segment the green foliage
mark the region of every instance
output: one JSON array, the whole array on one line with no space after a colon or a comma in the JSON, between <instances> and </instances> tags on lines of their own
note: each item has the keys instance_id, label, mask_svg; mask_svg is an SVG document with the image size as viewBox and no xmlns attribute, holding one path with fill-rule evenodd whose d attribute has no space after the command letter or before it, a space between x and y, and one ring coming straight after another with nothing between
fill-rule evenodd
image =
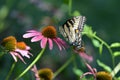
<instances>
[{"instance_id":1,"label":"green foliage","mask_svg":"<svg viewBox=\"0 0 120 80\"><path fill-rule=\"evenodd\" d=\"M114 42L116 43L112 43L110 46L111 48L115 48L120 47L120 43L118 42Z\"/></svg>"},{"instance_id":2,"label":"green foliage","mask_svg":"<svg viewBox=\"0 0 120 80\"><path fill-rule=\"evenodd\" d=\"M112 77L116 77L115 76L120 70L120 63L118 63L113 70L112 72L111 70L111 73Z\"/></svg>"},{"instance_id":3,"label":"green foliage","mask_svg":"<svg viewBox=\"0 0 120 80\"><path fill-rule=\"evenodd\" d=\"M114 57L120 56L120 51L116 51L113 53Z\"/></svg>"},{"instance_id":4,"label":"green foliage","mask_svg":"<svg viewBox=\"0 0 120 80\"><path fill-rule=\"evenodd\" d=\"M98 60L97 61L98 65L104 69L105 71L109 72L113 71L112 70L109 66Z\"/></svg>"}]
</instances>

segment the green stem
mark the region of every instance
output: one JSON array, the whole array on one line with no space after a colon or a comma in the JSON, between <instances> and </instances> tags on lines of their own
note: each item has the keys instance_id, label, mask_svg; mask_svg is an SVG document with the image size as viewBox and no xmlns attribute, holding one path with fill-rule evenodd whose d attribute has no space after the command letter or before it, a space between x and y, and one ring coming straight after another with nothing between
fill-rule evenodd
<instances>
[{"instance_id":1,"label":"green stem","mask_svg":"<svg viewBox=\"0 0 120 80\"><path fill-rule=\"evenodd\" d=\"M11 75L16 64L16 63L15 61L12 65L12 66L9 72L8 73L8 74L5 80L9 80L10 76Z\"/></svg>"},{"instance_id":2,"label":"green stem","mask_svg":"<svg viewBox=\"0 0 120 80\"><path fill-rule=\"evenodd\" d=\"M110 53L112 58L112 64L114 69L115 65L115 60L112 49L110 47L107 43L100 38L94 34L93 37L101 42L103 43L101 44L104 44L107 48ZM81 33L84 35L84 34L89 35L89 33L85 32Z\"/></svg>"},{"instance_id":3,"label":"green stem","mask_svg":"<svg viewBox=\"0 0 120 80\"><path fill-rule=\"evenodd\" d=\"M72 7L72 0L69 0L69 5L68 3L69 7L69 11L68 11L70 16L73 14L71 13Z\"/></svg>"},{"instance_id":4,"label":"green stem","mask_svg":"<svg viewBox=\"0 0 120 80\"><path fill-rule=\"evenodd\" d=\"M0 59L4 54L4 52L1 52L0 55Z\"/></svg>"},{"instance_id":5,"label":"green stem","mask_svg":"<svg viewBox=\"0 0 120 80\"><path fill-rule=\"evenodd\" d=\"M98 37L96 36L93 37L95 38L101 42L107 47L109 52L110 52L112 59L113 69L115 66L115 61L113 53L109 45L104 41Z\"/></svg>"},{"instance_id":6,"label":"green stem","mask_svg":"<svg viewBox=\"0 0 120 80\"><path fill-rule=\"evenodd\" d=\"M54 74L53 80L60 72L61 72L71 63L74 58L74 55L72 55L72 57L63 65L61 65L63 66L59 68Z\"/></svg>"},{"instance_id":7,"label":"green stem","mask_svg":"<svg viewBox=\"0 0 120 80\"><path fill-rule=\"evenodd\" d=\"M42 50L37 56L31 64L18 76L15 80L17 80L24 75L27 71L31 69L31 68L40 58L45 50L45 48L42 49Z\"/></svg>"}]
</instances>

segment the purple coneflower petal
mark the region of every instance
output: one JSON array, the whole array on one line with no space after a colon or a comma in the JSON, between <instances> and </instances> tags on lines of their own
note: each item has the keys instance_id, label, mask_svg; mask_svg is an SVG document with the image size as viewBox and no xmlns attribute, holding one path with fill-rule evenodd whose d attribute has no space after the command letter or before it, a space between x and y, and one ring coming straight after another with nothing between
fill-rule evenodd
<instances>
[{"instance_id":1,"label":"purple coneflower petal","mask_svg":"<svg viewBox=\"0 0 120 80\"><path fill-rule=\"evenodd\" d=\"M58 38L57 39L56 37L57 41L62 48L65 49L66 46L67 48L67 45L62 39Z\"/></svg>"},{"instance_id":2,"label":"purple coneflower petal","mask_svg":"<svg viewBox=\"0 0 120 80\"><path fill-rule=\"evenodd\" d=\"M33 37L41 34L39 33L27 33L23 35L23 38L28 38Z\"/></svg>"},{"instance_id":3,"label":"purple coneflower petal","mask_svg":"<svg viewBox=\"0 0 120 80\"><path fill-rule=\"evenodd\" d=\"M25 50L16 49L15 51L18 52L23 56L24 56L28 58L30 58L29 54L28 56L29 51Z\"/></svg>"},{"instance_id":4,"label":"purple coneflower petal","mask_svg":"<svg viewBox=\"0 0 120 80\"><path fill-rule=\"evenodd\" d=\"M28 46L26 46L26 50L30 50L31 48Z\"/></svg>"},{"instance_id":5,"label":"purple coneflower petal","mask_svg":"<svg viewBox=\"0 0 120 80\"><path fill-rule=\"evenodd\" d=\"M90 62L94 61L93 60L92 56L87 55L85 52L80 52L79 55L86 60Z\"/></svg>"},{"instance_id":6,"label":"purple coneflower petal","mask_svg":"<svg viewBox=\"0 0 120 80\"><path fill-rule=\"evenodd\" d=\"M62 48L58 41L57 42L57 38L53 39L54 41L58 46L61 51L62 49Z\"/></svg>"},{"instance_id":7,"label":"purple coneflower petal","mask_svg":"<svg viewBox=\"0 0 120 80\"><path fill-rule=\"evenodd\" d=\"M33 30L29 30L25 32L35 33L33 32L37 33L39 31Z\"/></svg>"},{"instance_id":8,"label":"purple coneflower petal","mask_svg":"<svg viewBox=\"0 0 120 80\"><path fill-rule=\"evenodd\" d=\"M17 58L15 57L17 57L26 64L26 63L22 57L20 57L22 56L15 52L10 52L10 53L13 57L15 61L16 62L17 62Z\"/></svg>"},{"instance_id":9,"label":"purple coneflower petal","mask_svg":"<svg viewBox=\"0 0 120 80\"><path fill-rule=\"evenodd\" d=\"M86 62L86 65L90 72L94 75L95 73L94 69L88 64Z\"/></svg>"},{"instance_id":10,"label":"purple coneflower petal","mask_svg":"<svg viewBox=\"0 0 120 80\"><path fill-rule=\"evenodd\" d=\"M88 72L84 73L81 77L80 75L80 79L81 79L85 76L89 74L89 75L93 74L91 72Z\"/></svg>"},{"instance_id":11,"label":"purple coneflower petal","mask_svg":"<svg viewBox=\"0 0 120 80\"><path fill-rule=\"evenodd\" d=\"M45 37L43 37L41 41L41 45L40 43L41 47L41 48L45 48L47 42L47 38Z\"/></svg>"},{"instance_id":12,"label":"purple coneflower petal","mask_svg":"<svg viewBox=\"0 0 120 80\"><path fill-rule=\"evenodd\" d=\"M15 61L16 63L17 61L17 59L15 55L14 56L14 52L10 52L10 53Z\"/></svg>"},{"instance_id":13,"label":"purple coneflower petal","mask_svg":"<svg viewBox=\"0 0 120 80\"><path fill-rule=\"evenodd\" d=\"M52 40L49 38L48 37L49 49L52 50L53 46Z\"/></svg>"},{"instance_id":14,"label":"purple coneflower petal","mask_svg":"<svg viewBox=\"0 0 120 80\"><path fill-rule=\"evenodd\" d=\"M34 37L31 39L31 42L35 42L40 41L43 37L43 35L39 35Z\"/></svg>"},{"instance_id":15,"label":"purple coneflower petal","mask_svg":"<svg viewBox=\"0 0 120 80\"><path fill-rule=\"evenodd\" d=\"M38 72L36 65L35 64L31 70L33 71L36 78L36 80L40 80L40 78Z\"/></svg>"}]
</instances>

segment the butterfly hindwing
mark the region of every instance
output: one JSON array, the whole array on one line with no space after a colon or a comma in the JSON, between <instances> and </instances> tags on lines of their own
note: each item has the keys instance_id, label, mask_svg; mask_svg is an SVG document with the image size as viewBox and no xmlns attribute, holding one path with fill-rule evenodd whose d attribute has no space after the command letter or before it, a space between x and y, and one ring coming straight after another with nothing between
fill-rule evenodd
<instances>
[{"instance_id":1,"label":"butterfly hindwing","mask_svg":"<svg viewBox=\"0 0 120 80\"><path fill-rule=\"evenodd\" d=\"M83 16L75 16L77 17L73 17L73 18L68 20L60 27L59 28L60 31L63 36L63 38L64 36L66 40L72 45L79 48L80 46L81 48L81 39L82 41L81 36L82 36L81 32L82 32L85 20L85 17Z\"/></svg>"}]
</instances>

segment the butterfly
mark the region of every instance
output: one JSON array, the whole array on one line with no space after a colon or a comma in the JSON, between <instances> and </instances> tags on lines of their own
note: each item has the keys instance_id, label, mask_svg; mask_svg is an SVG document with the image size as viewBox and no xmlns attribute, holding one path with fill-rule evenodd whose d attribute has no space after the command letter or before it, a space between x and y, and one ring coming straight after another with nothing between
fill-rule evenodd
<instances>
[{"instance_id":1,"label":"butterfly","mask_svg":"<svg viewBox=\"0 0 120 80\"><path fill-rule=\"evenodd\" d=\"M78 50L81 49L82 45L81 46L82 36L81 32L82 34L84 24L86 20L85 16L76 16L66 21L63 25L59 27L59 30L62 35L66 40L67 41L71 44L69 45L71 45L76 49L74 50Z\"/></svg>"}]
</instances>

